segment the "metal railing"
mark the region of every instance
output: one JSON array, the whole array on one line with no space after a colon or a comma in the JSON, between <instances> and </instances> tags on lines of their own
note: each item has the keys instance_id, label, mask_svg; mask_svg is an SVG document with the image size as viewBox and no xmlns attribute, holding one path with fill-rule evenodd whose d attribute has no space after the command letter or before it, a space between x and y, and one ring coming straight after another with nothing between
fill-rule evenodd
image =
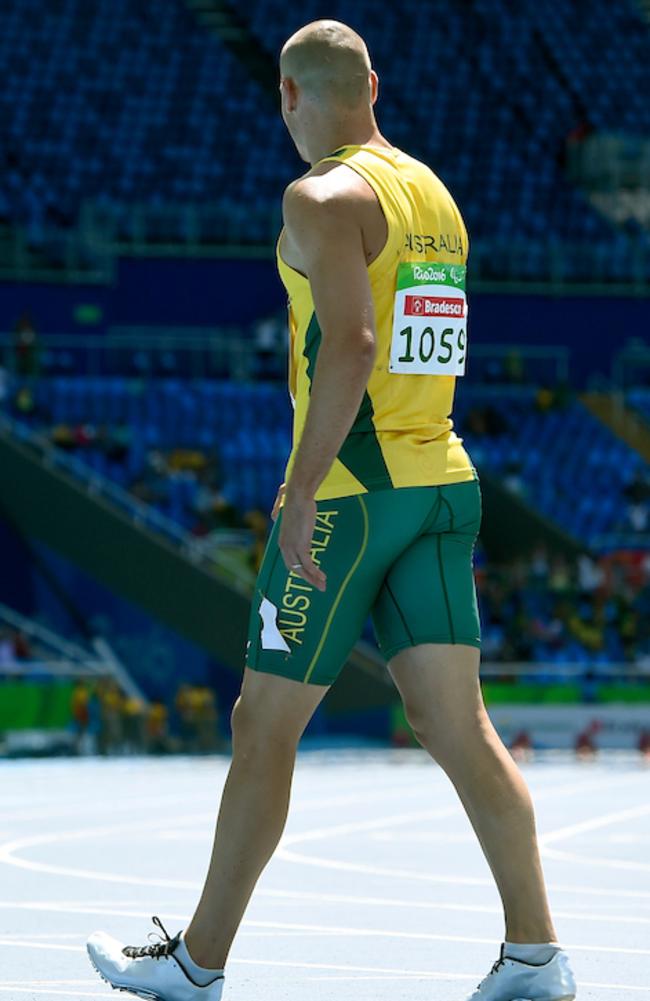
<instances>
[{"instance_id":1,"label":"metal railing","mask_svg":"<svg viewBox=\"0 0 650 1001\"><path fill-rule=\"evenodd\" d=\"M639 338L628 343L625 348L615 356L612 366L612 381L616 392L623 393L634 386L650 385L650 346L647 341ZM646 332L649 337L650 332Z\"/></svg>"},{"instance_id":2,"label":"metal railing","mask_svg":"<svg viewBox=\"0 0 650 1001\"><path fill-rule=\"evenodd\" d=\"M244 381L254 376L254 337L240 328L224 327L213 330L202 328L156 328L133 327L92 335L45 334L39 336L34 347L34 367L39 371L62 374L94 376L126 374L138 377L182 375L189 378L226 377ZM0 361L9 372L16 372L18 366L14 335L0 332ZM278 372L286 369L286 345L271 352L277 358Z\"/></svg>"},{"instance_id":3,"label":"metal railing","mask_svg":"<svg viewBox=\"0 0 650 1001\"><path fill-rule=\"evenodd\" d=\"M155 205L106 201L83 203L75 230L47 232L39 235L39 246L33 247L24 229L11 227L4 241L5 251L0 264L0 277L65 281L95 281L107 283L114 279L115 259L121 255L152 257L272 259L281 222L280 201L263 210L257 208L252 220L248 205L225 199L206 204L186 203ZM650 240L620 235L615 248L604 240L594 242L559 239L472 239L469 269L470 289L530 293L645 294L650 288ZM612 261L615 257L621 267L616 278L612 276Z\"/></svg>"},{"instance_id":4,"label":"metal railing","mask_svg":"<svg viewBox=\"0 0 650 1001\"><path fill-rule=\"evenodd\" d=\"M259 356L264 356L268 374L269 363L275 376L285 379L287 364L287 334L282 335L273 346L260 348L253 330L236 327L220 327L213 330L197 327L179 328L130 327L113 329L102 335L69 335L49 334L39 336L36 347L37 367L45 373L96 376L119 374L140 377L228 378L241 382L260 377L257 367ZM472 380L517 384L568 383L570 351L567 346L542 346L470 343L468 373ZM9 372L16 372L15 335L0 332L0 361ZM278 327L284 322L278 318Z\"/></svg>"},{"instance_id":5,"label":"metal railing","mask_svg":"<svg viewBox=\"0 0 650 1001\"><path fill-rule=\"evenodd\" d=\"M64 452L55 446L46 435L37 432L4 414L0 414L0 430L26 446L37 456L43 467L60 471L72 477L89 496L107 502L139 528L148 531L162 541L173 547L194 564L219 575L244 594L249 594L254 584L254 576L229 549L239 549L251 537L246 530L217 532L202 538L194 537L182 527L152 506L144 503L79 459Z\"/></svg>"},{"instance_id":6,"label":"metal railing","mask_svg":"<svg viewBox=\"0 0 650 1001\"><path fill-rule=\"evenodd\" d=\"M592 191L616 192L625 189L650 189L650 139L644 136L610 133L599 133L585 137L581 142L571 142L567 144L567 168L570 179Z\"/></svg>"}]
</instances>

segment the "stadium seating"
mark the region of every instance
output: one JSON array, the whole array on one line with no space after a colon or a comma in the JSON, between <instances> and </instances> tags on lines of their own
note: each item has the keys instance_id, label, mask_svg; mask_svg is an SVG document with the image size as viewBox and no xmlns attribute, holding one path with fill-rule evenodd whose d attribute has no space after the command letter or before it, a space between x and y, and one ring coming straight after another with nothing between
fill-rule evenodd
<instances>
[{"instance_id":1,"label":"stadium seating","mask_svg":"<svg viewBox=\"0 0 650 1001\"><path fill-rule=\"evenodd\" d=\"M36 382L34 423L49 427L90 425L101 434L103 428L127 429L123 457L116 461L108 449L85 439L76 453L101 473L128 487L142 476L150 450L194 449L217 455L223 476L222 492L236 508L270 510L289 450L291 411L285 387L278 384L161 378L148 381L118 377L89 378L58 376L41 378ZM599 422L576 400L542 403L533 387L468 385L457 394L456 424L479 471L493 472L538 511L584 544L601 546L600 537L631 530L626 521L625 489L644 468L641 457ZM159 486L160 507L177 521L191 528L198 485L194 474L180 470Z\"/></svg>"},{"instance_id":2,"label":"stadium seating","mask_svg":"<svg viewBox=\"0 0 650 1001\"><path fill-rule=\"evenodd\" d=\"M506 484L523 496L528 503L575 538L588 545L598 545L599 537L627 531L625 489L645 468L641 457L587 411L577 399L545 408L538 402L536 389L520 387L475 387L458 393L456 412L457 421L476 466L499 474ZM499 416L500 427L496 433L473 434L469 420L472 410L488 406Z\"/></svg>"},{"instance_id":3,"label":"stadium seating","mask_svg":"<svg viewBox=\"0 0 650 1001\"><path fill-rule=\"evenodd\" d=\"M630 391L627 395L627 403L644 418L650 428L650 388L638 388Z\"/></svg>"},{"instance_id":4,"label":"stadium seating","mask_svg":"<svg viewBox=\"0 0 650 1001\"><path fill-rule=\"evenodd\" d=\"M130 206L145 203L159 212L158 237L162 242L184 241L187 217L165 211L173 203L206 205L204 238L217 241L231 235L245 243L267 242L281 190L300 166L277 112L240 63L211 33L200 27L181 0L54 0L45 7L36 0L23 0L4 11L0 47L0 129L6 139L0 193L0 218L24 225L31 246L42 245L49 225L75 226L85 202L99 203L127 238L135 225ZM647 240L635 226L615 231L565 175L566 140L578 129L642 136L650 131L650 70L647 58L648 30L632 0L595 0L587 6L560 0L550 14L533 0L513 6L505 0L484 0L444 7L409 0L377 10L375 0L330 0L329 14L350 21L366 35L383 82L379 121L394 142L427 159L449 185L462 206L486 274L532 279L548 272L547 259L554 243L569 241L576 251L562 259L567 279L588 281L596 268L611 280L626 280L634 266L632 243ZM323 13L317 0L303 0L299 12L282 0L249 0L240 14L274 60L284 39L300 24Z\"/></svg>"},{"instance_id":5,"label":"stadium seating","mask_svg":"<svg viewBox=\"0 0 650 1001\"><path fill-rule=\"evenodd\" d=\"M104 427L128 429L128 443L124 459L112 459L106 449L89 441L77 449L77 454L97 471L127 488L144 474L147 453L154 450L196 449L208 455L216 455L224 477L221 493L242 512L256 507L268 512L282 477L288 452L291 412L286 390L274 384L241 384L203 380L192 382L175 379L153 380L149 383L117 377L85 379L78 377L42 378L36 385L34 423L50 427L90 425L100 432ZM199 487L196 476L180 470L155 484L162 511L189 529L196 519L194 508Z\"/></svg>"}]
</instances>

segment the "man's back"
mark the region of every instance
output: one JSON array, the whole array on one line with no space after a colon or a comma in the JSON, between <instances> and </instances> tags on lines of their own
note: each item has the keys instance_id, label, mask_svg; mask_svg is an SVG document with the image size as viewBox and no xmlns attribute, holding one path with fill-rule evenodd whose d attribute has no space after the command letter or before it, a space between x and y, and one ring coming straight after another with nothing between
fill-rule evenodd
<instances>
[{"instance_id":1,"label":"man's back","mask_svg":"<svg viewBox=\"0 0 650 1001\"><path fill-rule=\"evenodd\" d=\"M316 495L322 499L393 487L445 484L473 479L473 469L449 418L452 407L456 375L463 374L466 351L465 263L467 256L467 234L459 212L448 191L428 167L392 146L346 146L320 161L306 176L321 199L349 197L348 212L357 213L367 258L375 321L376 359L359 412L335 462ZM299 442L309 404L311 384L321 336L310 285L285 234L278 246L278 267L288 293L291 341L290 388L295 401L294 452Z\"/></svg>"}]
</instances>

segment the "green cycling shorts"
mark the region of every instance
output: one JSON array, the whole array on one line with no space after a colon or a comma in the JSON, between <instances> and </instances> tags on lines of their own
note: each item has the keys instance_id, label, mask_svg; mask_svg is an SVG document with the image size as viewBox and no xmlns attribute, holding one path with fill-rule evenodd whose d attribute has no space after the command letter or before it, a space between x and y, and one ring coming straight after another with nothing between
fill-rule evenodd
<instances>
[{"instance_id":1,"label":"green cycling shorts","mask_svg":"<svg viewBox=\"0 0 650 1001\"><path fill-rule=\"evenodd\" d=\"M282 512L273 527L259 573L251 611L246 662L250 669L322 686L335 682L370 613L379 646L387 661L404 648L424 643L465 644L480 648L480 630L472 563L473 550L481 519L481 498L478 480L448 485L391 489L318 502L316 524L312 542L312 558L327 575L327 590L322 593L285 567L278 543Z\"/></svg>"}]
</instances>

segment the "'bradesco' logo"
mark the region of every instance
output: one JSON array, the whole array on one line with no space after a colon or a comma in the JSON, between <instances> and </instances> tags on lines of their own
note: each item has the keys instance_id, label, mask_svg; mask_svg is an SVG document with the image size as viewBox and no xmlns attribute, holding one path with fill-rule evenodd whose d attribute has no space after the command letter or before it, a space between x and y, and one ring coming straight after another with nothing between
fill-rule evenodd
<instances>
[{"instance_id":1,"label":"'bradesco' logo","mask_svg":"<svg viewBox=\"0 0 650 1001\"><path fill-rule=\"evenodd\" d=\"M464 299L448 296L406 295L404 299L404 315L409 316L425 316L464 317L466 310L466 304Z\"/></svg>"}]
</instances>

